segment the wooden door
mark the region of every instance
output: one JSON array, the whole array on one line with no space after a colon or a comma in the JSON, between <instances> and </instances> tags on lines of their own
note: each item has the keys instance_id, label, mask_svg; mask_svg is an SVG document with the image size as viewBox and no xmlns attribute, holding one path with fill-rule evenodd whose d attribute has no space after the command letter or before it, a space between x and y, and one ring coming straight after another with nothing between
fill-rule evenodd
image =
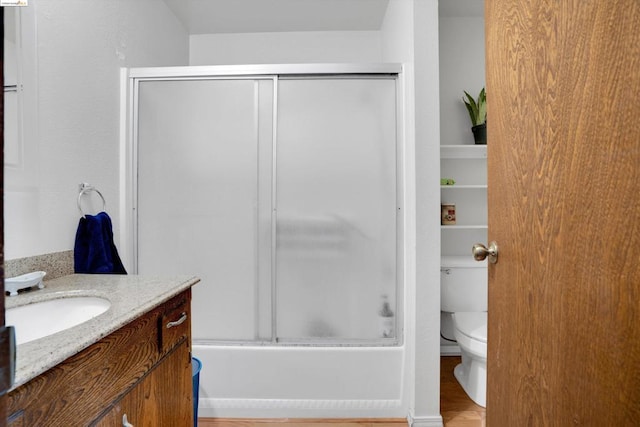
<instances>
[{"instance_id":1,"label":"wooden door","mask_svg":"<svg viewBox=\"0 0 640 427\"><path fill-rule=\"evenodd\" d=\"M499 262L489 268L489 307L487 424L491 427L514 426L640 426L640 2L636 0L558 0L554 1L486 0L486 50L488 114L489 238L499 243Z\"/></svg>"}]
</instances>

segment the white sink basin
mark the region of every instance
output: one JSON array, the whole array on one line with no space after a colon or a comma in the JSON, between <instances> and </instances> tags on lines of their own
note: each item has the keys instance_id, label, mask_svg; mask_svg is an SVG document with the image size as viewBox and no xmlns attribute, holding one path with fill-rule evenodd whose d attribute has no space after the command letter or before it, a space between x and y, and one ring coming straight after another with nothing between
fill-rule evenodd
<instances>
[{"instance_id":1,"label":"white sink basin","mask_svg":"<svg viewBox=\"0 0 640 427\"><path fill-rule=\"evenodd\" d=\"M7 309L5 314L6 320L6 325L14 325L17 345L23 344L67 329L85 322L107 311L111 304L109 300L97 297L76 296L43 301Z\"/></svg>"}]
</instances>

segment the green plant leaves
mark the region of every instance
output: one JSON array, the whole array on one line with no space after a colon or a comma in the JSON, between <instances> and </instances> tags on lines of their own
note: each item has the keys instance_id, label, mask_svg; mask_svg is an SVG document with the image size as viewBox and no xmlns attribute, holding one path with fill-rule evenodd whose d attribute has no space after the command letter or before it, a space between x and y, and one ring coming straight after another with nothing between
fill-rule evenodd
<instances>
[{"instance_id":1,"label":"green plant leaves","mask_svg":"<svg viewBox=\"0 0 640 427\"><path fill-rule=\"evenodd\" d=\"M484 86L478 95L477 102L468 92L464 91L465 97L462 98L469 113L472 124L472 127L486 122L486 94Z\"/></svg>"}]
</instances>

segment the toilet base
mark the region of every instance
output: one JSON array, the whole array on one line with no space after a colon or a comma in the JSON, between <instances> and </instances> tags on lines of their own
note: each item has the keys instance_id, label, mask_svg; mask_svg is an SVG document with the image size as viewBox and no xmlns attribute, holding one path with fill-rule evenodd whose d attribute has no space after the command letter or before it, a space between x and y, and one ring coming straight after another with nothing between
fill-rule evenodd
<instances>
[{"instance_id":1,"label":"toilet base","mask_svg":"<svg viewBox=\"0 0 640 427\"><path fill-rule=\"evenodd\" d=\"M486 359L482 360L472 358L467 355L465 355L463 350L462 355L462 363L457 365L454 369L454 375L468 396L479 406L486 407Z\"/></svg>"}]
</instances>

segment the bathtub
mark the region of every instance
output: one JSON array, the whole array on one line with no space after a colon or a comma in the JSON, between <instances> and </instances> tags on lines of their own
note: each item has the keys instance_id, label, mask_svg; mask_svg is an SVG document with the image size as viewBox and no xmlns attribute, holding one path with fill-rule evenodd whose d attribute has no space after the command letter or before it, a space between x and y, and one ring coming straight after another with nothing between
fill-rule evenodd
<instances>
[{"instance_id":1,"label":"bathtub","mask_svg":"<svg viewBox=\"0 0 640 427\"><path fill-rule=\"evenodd\" d=\"M405 371L405 350L404 346L392 347L326 347L218 345L193 342L193 355L201 361L198 417L243 418L300 418L405 417L408 409L407 399L403 397L403 379Z\"/></svg>"}]
</instances>

